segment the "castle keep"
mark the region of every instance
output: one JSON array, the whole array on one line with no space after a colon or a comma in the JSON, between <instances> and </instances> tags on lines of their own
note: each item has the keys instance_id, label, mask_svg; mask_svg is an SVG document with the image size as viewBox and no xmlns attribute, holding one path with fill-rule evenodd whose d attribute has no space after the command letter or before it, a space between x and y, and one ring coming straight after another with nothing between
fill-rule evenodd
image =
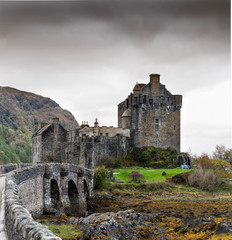
<instances>
[{"instance_id":1,"label":"castle keep","mask_svg":"<svg viewBox=\"0 0 232 240\"><path fill-rule=\"evenodd\" d=\"M153 146L162 148L173 147L180 151L180 111L182 104L182 95L172 95L160 81L160 75L156 74L151 74L149 84L137 83L133 89L133 92L122 102L118 106L118 127L113 127L99 126L97 118L93 127L89 127L88 122L82 122L81 126L74 130L68 131L59 124L59 119L55 118L53 122L39 127L38 123L35 124L35 133L32 140L33 146L33 162L48 162L69 163L74 164L88 168L95 168L97 164L98 159L104 156L119 157L129 149L134 147Z\"/></svg>"},{"instance_id":2,"label":"castle keep","mask_svg":"<svg viewBox=\"0 0 232 240\"><path fill-rule=\"evenodd\" d=\"M150 74L150 82L147 84L143 84L137 83L133 89L133 93L130 94L127 99L118 105L118 127L122 127L124 129L130 129L134 147L153 146L162 148L173 147L180 151L180 111L182 104L182 95L172 95L160 81L160 75L156 74Z\"/></svg>"}]
</instances>

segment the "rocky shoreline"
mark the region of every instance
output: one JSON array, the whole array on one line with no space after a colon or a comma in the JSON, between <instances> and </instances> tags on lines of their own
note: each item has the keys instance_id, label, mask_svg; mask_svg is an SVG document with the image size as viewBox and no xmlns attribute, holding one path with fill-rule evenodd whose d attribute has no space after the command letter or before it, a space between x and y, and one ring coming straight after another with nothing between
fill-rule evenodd
<instances>
[{"instance_id":1,"label":"rocky shoreline","mask_svg":"<svg viewBox=\"0 0 232 240\"><path fill-rule=\"evenodd\" d=\"M74 230L81 232L80 237L72 239L81 239L85 240L94 239L110 239L108 240L137 239L159 239L166 240L173 239L193 240L197 239L201 240L208 239L232 239L232 200L230 196L226 196L224 200L217 200L211 197L202 199L198 196L194 201L179 199L168 201L154 201L154 195L148 193L131 195L126 193L121 194L96 194L94 199L90 205L92 208L90 212L94 210L87 218L80 218L62 215L56 219L52 218L55 224L71 224Z\"/></svg>"}]
</instances>

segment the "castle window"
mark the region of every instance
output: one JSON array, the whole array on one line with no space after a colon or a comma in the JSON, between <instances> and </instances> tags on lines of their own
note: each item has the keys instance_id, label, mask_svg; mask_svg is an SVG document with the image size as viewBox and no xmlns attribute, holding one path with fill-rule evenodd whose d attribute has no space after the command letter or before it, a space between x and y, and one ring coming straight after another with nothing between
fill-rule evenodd
<instances>
[{"instance_id":1,"label":"castle window","mask_svg":"<svg viewBox=\"0 0 232 240\"><path fill-rule=\"evenodd\" d=\"M155 129L156 131L159 130L159 119L155 119Z\"/></svg>"},{"instance_id":2,"label":"castle window","mask_svg":"<svg viewBox=\"0 0 232 240\"><path fill-rule=\"evenodd\" d=\"M175 131L176 127L174 124L174 129Z\"/></svg>"},{"instance_id":3,"label":"castle window","mask_svg":"<svg viewBox=\"0 0 232 240\"><path fill-rule=\"evenodd\" d=\"M110 133L106 133L106 136L110 135L108 134Z\"/></svg>"},{"instance_id":4,"label":"castle window","mask_svg":"<svg viewBox=\"0 0 232 240\"><path fill-rule=\"evenodd\" d=\"M126 100L126 108L128 108L129 104L129 102L127 98Z\"/></svg>"},{"instance_id":5,"label":"castle window","mask_svg":"<svg viewBox=\"0 0 232 240\"><path fill-rule=\"evenodd\" d=\"M86 134L82 134L82 137L86 136Z\"/></svg>"},{"instance_id":6,"label":"castle window","mask_svg":"<svg viewBox=\"0 0 232 240\"><path fill-rule=\"evenodd\" d=\"M146 103L146 96L144 96L143 101L143 103Z\"/></svg>"},{"instance_id":7,"label":"castle window","mask_svg":"<svg viewBox=\"0 0 232 240\"><path fill-rule=\"evenodd\" d=\"M102 133L100 133L100 136L102 136Z\"/></svg>"},{"instance_id":8,"label":"castle window","mask_svg":"<svg viewBox=\"0 0 232 240\"><path fill-rule=\"evenodd\" d=\"M152 104L153 104L153 99L149 99L149 103Z\"/></svg>"}]
</instances>

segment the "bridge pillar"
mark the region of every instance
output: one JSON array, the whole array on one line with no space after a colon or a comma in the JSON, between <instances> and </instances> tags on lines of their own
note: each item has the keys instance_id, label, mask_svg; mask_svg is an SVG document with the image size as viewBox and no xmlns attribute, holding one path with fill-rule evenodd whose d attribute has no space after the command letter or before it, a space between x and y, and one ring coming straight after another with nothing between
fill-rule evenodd
<instances>
[{"instance_id":1,"label":"bridge pillar","mask_svg":"<svg viewBox=\"0 0 232 240\"><path fill-rule=\"evenodd\" d=\"M86 198L84 190L84 179L81 175L81 177L78 177L78 188L79 192L78 196L79 200L79 215L82 216L87 216L88 212L87 211L87 205Z\"/></svg>"}]
</instances>

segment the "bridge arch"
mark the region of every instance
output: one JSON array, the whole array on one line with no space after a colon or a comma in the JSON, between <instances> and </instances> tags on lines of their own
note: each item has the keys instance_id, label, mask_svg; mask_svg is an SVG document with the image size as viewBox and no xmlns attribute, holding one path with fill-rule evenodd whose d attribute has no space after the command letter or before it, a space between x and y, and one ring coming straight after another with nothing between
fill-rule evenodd
<instances>
[{"instance_id":1,"label":"bridge arch","mask_svg":"<svg viewBox=\"0 0 232 240\"><path fill-rule=\"evenodd\" d=\"M77 215L78 214L79 206L79 196L76 184L75 183L71 178L68 182L68 195L70 203L70 211L73 215Z\"/></svg>"},{"instance_id":2,"label":"bridge arch","mask_svg":"<svg viewBox=\"0 0 232 240\"><path fill-rule=\"evenodd\" d=\"M52 180L51 178L50 187L51 202L54 208L55 207L56 207L60 206L61 202L59 201L61 200L60 191L57 181L53 178Z\"/></svg>"}]
</instances>

